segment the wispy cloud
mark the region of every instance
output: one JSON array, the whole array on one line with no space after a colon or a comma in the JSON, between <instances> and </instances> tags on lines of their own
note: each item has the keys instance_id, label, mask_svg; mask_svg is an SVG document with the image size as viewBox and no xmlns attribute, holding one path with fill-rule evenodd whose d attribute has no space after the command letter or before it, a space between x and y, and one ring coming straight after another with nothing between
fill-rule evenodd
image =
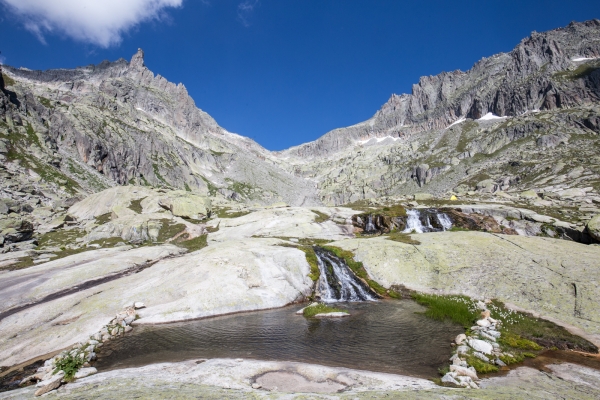
<instances>
[{"instance_id":1,"label":"wispy cloud","mask_svg":"<svg viewBox=\"0 0 600 400\"><path fill-rule=\"evenodd\" d=\"M0 65L3 65L6 61L6 57L2 56L1 54L0 57Z\"/></svg>"},{"instance_id":2,"label":"wispy cloud","mask_svg":"<svg viewBox=\"0 0 600 400\"><path fill-rule=\"evenodd\" d=\"M120 43L123 34L140 23L151 20L162 20L164 16L164 9L170 7L181 7L183 0L19 0L0 0L12 14L13 14L23 23L24 27L37 37L41 42L45 44L45 35L53 33L62 33L76 40L94 44L105 48Z\"/></svg>"},{"instance_id":3,"label":"wispy cloud","mask_svg":"<svg viewBox=\"0 0 600 400\"><path fill-rule=\"evenodd\" d=\"M260 0L247 0L238 4L237 11L238 20L242 23L243 26L248 27L251 25L250 20L255 8L260 5Z\"/></svg>"}]
</instances>

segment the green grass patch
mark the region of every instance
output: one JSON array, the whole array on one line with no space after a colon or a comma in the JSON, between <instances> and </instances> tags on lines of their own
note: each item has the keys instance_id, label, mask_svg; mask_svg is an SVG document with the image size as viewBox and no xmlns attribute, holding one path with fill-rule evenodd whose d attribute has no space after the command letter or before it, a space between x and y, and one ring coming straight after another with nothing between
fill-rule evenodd
<instances>
[{"instance_id":1,"label":"green grass patch","mask_svg":"<svg viewBox=\"0 0 600 400\"><path fill-rule=\"evenodd\" d=\"M316 210L310 210L318 216L315 218L315 222L317 223L321 223L326 221L329 220L329 215L326 214Z\"/></svg>"},{"instance_id":2,"label":"green grass patch","mask_svg":"<svg viewBox=\"0 0 600 400\"><path fill-rule=\"evenodd\" d=\"M514 353L516 354L504 354L499 357L501 361L502 361L507 365L515 364L519 363L523 361L525 357L523 354L519 353Z\"/></svg>"},{"instance_id":3,"label":"green grass patch","mask_svg":"<svg viewBox=\"0 0 600 400\"><path fill-rule=\"evenodd\" d=\"M422 243L421 242L412 238L409 233L404 233L400 231L393 231L383 237L387 236L390 240L407 244L415 245L419 245Z\"/></svg>"},{"instance_id":4,"label":"green grass patch","mask_svg":"<svg viewBox=\"0 0 600 400\"><path fill-rule=\"evenodd\" d=\"M186 227L184 224L174 223L170 220L164 219L162 222L162 226L160 230L158 235L157 242L163 243L172 238L176 235L184 231Z\"/></svg>"},{"instance_id":5,"label":"green grass patch","mask_svg":"<svg viewBox=\"0 0 600 400\"><path fill-rule=\"evenodd\" d=\"M300 246L299 249L305 253L305 257L310 267L309 278L314 282L318 281L320 277L320 269L319 269L317 257L312 246Z\"/></svg>"},{"instance_id":6,"label":"green grass patch","mask_svg":"<svg viewBox=\"0 0 600 400\"><path fill-rule=\"evenodd\" d=\"M141 214L143 210L141 203L145 198L141 198L143 199L133 200L131 201L129 206L127 207L130 209L135 212L139 214Z\"/></svg>"},{"instance_id":7,"label":"green grass patch","mask_svg":"<svg viewBox=\"0 0 600 400\"><path fill-rule=\"evenodd\" d=\"M527 350L534 350L538 351L543 348L531 340L525 339L518 335L507 331L502 332L502 336L498 339L498 343L505 345L512 348Z\"/></svg>"},{"instance_id":8,"label":"green grass patch","mask_svg":"<svg viewBox=\"0 0 600 400\"><path fill-rule=\"evenodd\" d=\"M192 239L187 240L175 243L179 246L186 248L189 252L193 252L201 249L207 246L207 239L208 235L205 234Z\"/></svg>"},{"instance_id":9,"label":"green grass patch","mask_svg":"<svg viewBox=\"0 0 600 400\"><path fill-rule=\"evenodd\" d=\"M95 223L99 225L102 225L111 221L111 213L105 213L95 218Z\"/></svg>"},{"instance_id":10,"label":"green grass patch","mask_svg":"<svg viewBox=\"0 0 600 400\"><path fill-rule=\"evenodd\" d=\"M477 373L484 374L497 372L499 368L478 358L473 355L467 355L466 361L470 366L474 367Z\"/></svg>"},{"instance_id":11,"label":"green grass patch","mask_svg":"<svg viewBox=\"0 0 600 400\"><path fill-rule=\"evenodd\" d=\"M487 306L491 312L491 316L502 321L502 326L501 330L502 336L499 342L504 341L503 345L524 350L539 350L542 348L549 348L556 347L563 350L572 349L586 352L597 353L598 349L595 345L585 339L570 333L564 328L552 322L535 317L529 314L513 311L506 308L502 302L495 300Z\"/></svg>"},{"instance_id":12,"label":"green grass patch","mask_svg":"<svg viewBox=\"0 0 600 400\"><path fill-rule=\"evenodd\" d=\"M68 354L63 357L56 360L55 367L53 373L56 374L61 370L65 372L64 379L66 381L72 381L75 375L79 369L83 366L84 360L78 356L74 356L70 354Z\"/></svg>"},{"instance_id":13,"label":"green grass patch","mask_svg":"<svg viewBox=\"0 0 600 400\"><path fill-rule=\"evenodd\" d=\"M303 316L308 318L313 317L318 314L326 313L339 312L346 312L345 310L328 306L320 303L320 304L315 305L306 307L303 312Z\"/></svg>"},{"instance_id":14,"label":"green grass patch","mask_svg":"<svg viewBox=\"0 0 600 400\"><path fill-rule=\"evenodd\" d=\"M427 310L423 313L429 317L436 320L450 320L461 325L466 329L472 327L480 313L474 305L473 301L466 296L447 296L418 293L413 293L411 296L417 303L427 307Z\"/></svg>"}]
</instances>

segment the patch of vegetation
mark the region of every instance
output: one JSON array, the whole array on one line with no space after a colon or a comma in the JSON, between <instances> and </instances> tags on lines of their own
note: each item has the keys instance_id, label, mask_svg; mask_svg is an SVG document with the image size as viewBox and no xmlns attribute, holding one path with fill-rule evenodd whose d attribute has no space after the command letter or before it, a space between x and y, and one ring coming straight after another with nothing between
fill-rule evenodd
<instances>
[{"instance_id":1,"label":"patch of vegetation","mask_svg":"<svg viewBox=\"0 0 600 400\"><path fill-rule=\"evenodd\" d=\"M457 152L462 153L466 151L468 145L471 141L467 134L472 130L475 129L479 126L477 122L470 120L472 121L466 121L461 124L461 128L462 128L460 137L458 143L456 147Z\"/></svg>"},{"instance_id":2,"label":"patch of vegetation","mask_svg":"<svg viewBox=\"0 0 600 400\"><path fill-rule=\"evenodd\" d=\"M473 355L467 355L466 361L470 366L474 367L478 374L479 373L484 374L496 372L498 371L498 367L495 366L480 359Z\"/></svg>"},{"instance_id":3,"label":"patch of vegetation","mask_svg":"<svg viewBox=\"0 0 600 400\"><path fill-rule=\"evenodd\" d=\"M176 235L183 232L186 227L184 224L174 223L171 220L165 219L162 222L162 226L159 232L159 237L158 235L157 242L163 243L172 238Z\"/></svg>"},{"instance_id":4,"label":"patch of vegetation","mask_svg":"<svg viewBox=\"0 0 600 400\"><path fill-rule=\"evenodd\" d=\"M215 196L218 190L218 187L216 186L211 182L203 176L200 176L200 177L206 184L208 188L210 196Z\"/></svg>"},{"instance_id":5,"label":"patch of vegetation","mask_svg":"<svg viewBox=\"0 0 600 400\"><path fill-rule=\"evenodd\" d=\"M127 207L130 209L135 212L139 214L141 214L143 210L141 203L145 198L141 198L143 199L133 200L131 201L129 206Z\"/></svg>"},{"instance_id":6,"label":"patch of vegetation","mask_svg":"<svg viewBox=\"0 0 600 400\"><path fill-rule=\"evenodd\" d=\"M390 217L405 217L407 216L405 207L399 204L393 205L388 205L383 207L379 206L379 207L370 206L367 200L362 200L344 205L344 207L347 207L357 211L370 214L377 214Z\"/></svg>"},{"instance_id":7,"label":"patch of vegetation","mask_svg":"<svg viewBox=\"0 0 600 400\"><path fill-rule=\"evenodd\" d=\"M215 216L219 218L236 218L247 215L251 213L251 211L231 211L231 208L225 207L221 207L223 208L215 208L212 210L211 217Z\"/></svg>"},{"instance_id":8,"label":"patch of vegetation","mask_svg":"<svg viewBox=\"0 0 600 400\"><path fill-rule=\"evenodd\" d=\"M169 186L169 185L159 172L158 165L154 163L152 164L153 170L153 171L158 180L162 182L166 185Z\"/></svg>"},{"instance_id":9,"label":"patch of vegetation","mask_svg":"<svg viewBox=\"0 0 600 400\"><path fill-rule=\"evenodd\" d=\"M210 152L211 152L213 156L217 156L217 157L221 156L226 153L225 152L221 152L215 151L211 149Z\"/></svg>"},{"instance_id":10,"label":"patch of vegetation","mask_svg":"<svg viewBox=\"0 0 600 400\"><path fill-rule=\"evenodd\" d=\"M247 198L251 198L255 191L255 187L249 184L241 182L235 181L229 180L231 179L225 179L230 182L228 189L233 191Z\"/></svg>"},{"instance_id":11,"label":"patch of vegetation","mask_svg":"<svg viewBox=\"0 0 600 400\"><path fill-rule=\"evenodd\" d=\"M436 295L420 293L413 293L411 296L416 302L428 308L424 314L429 317L436 320L443 320L448 319L463 326L466 329L472 327L479 315L479 311L473 305L473 301L466 296L452 296Z\"/></svg>"},{"instance_id":12,"label":"patch of vegetation","mask_svg":"<svg viewBox=\"0 0 600 400\"><path fill-rule=\"evenodd\" d=\"M469 231L469 229L463 227L453 226L447 231L454 232Z\"/></svg>"},{"instance_id":13,"label":"patch of vegetation","mask_svg":"<svg viewBox=\"0 0 600 400\"><path fill-rule=\"evenodd\" d=\"M523 361L525 357L521 354L520 353L517 353L513 354L504 354L498 358L502 361L507 365L515 364L519 363Z\"/></svg>"},{"instance_id":14,"label":"patch of vegetation","mask_svg":"<svg viewBox=\"0 0 600 400\"><path fill-rule=\"evenodd\" d=\"M421 242L412 238L409 233L404 233L400 231L393 231L388 234L383 236L387 236L390 240L407 244L418 245L422 244L421 243Z\"/></svg>"},{"instance_id":15,"label":"patch of vegetation","mask_svg":"<svg viewBox=\"0 0 600 400\"><path fill-rule=\"evenodd\" d=\"M184 188L187 192L191 192L191 189L187 183L184 183Z\"/></svg>"},{"instance_id":16,"label":"patch of vegetation","mask_svg":"<svg viewBox=\"0 0 600 400\"><path fill-rule=\"evenodd\" d=\"M208 235L205 234L192 239L187 240L175 243L179 246L186 248L189 252L193 252L201 249L207 246L207 239Z\"/></svg>"},{"instance_id":17,"label":"patch of vegetation","mask_svg":"<svg viewBox=\"0 0 600 400\"><path fill-rule=\"evenodd\" d=\"M317 218L315 218L315 222L317 223L321 223L326 221L329 220L329 216L326 214L316 210L310 210L317 215Z\"/></svg>"},{"instance_id":18,"label":"patch of vegetation","mask_svg":"<svg viewBox=\"0 0 600 400\"><path fill-rule=\"evenodd\" d=\"M392 290L387 290L377 282L371 279L365 269L362 263L354 260L354 256L352 252L337 247L329 246L323 246L323 248L331 252L340 258L344 260L349 267L354 273L357 276L368 284L375 292L381 296L388 296L394 298L400 298L400 295Z\"/></svg>"},{"instance_id":19,"label":"patch of vegetation","mask_svg":"<svg viewBox=\"0 0 600 400\"><path fill-rule=\"evenodd\" d=\"M95 218L95 223L99 225L102 225L111 221L111 213L105 213Z\"/></svg>"},{"instance_id":20,"label":"patch of vegetation","mask_svg":"<svg viewBox=\"0 0 600 400\"><path fill-rule=\"evenodd\" d=\"M591 63L585 63L581 65L574 70L568 70L557 72L553 75L554 79L565 81L572 81L584 78L588 76L600 68L599 62L593 62Z\"/></svg>"},{"instance_id":21,"label":"patch of vegetation","mask_svg":"<svg viewBox=\"0 0 600 400\"><path fill-rule=\"evenodd\" d=\"M318 281L320 277L320 269L319 269L317 257L312 246L300 246L302 247L297 247L305 253L305 257L310 267L309 278L314 282Z\"/></svg>"},{"instance_id":22,"label":"patch of vegetation","mask_svg":"<svg viewBox=\"0 0 600 400\"><path fill-rule=\"evenodd\" d=\"M512 348L528 350L540 350L543 348L531 340L525 339L518 335L510 332L503 332L502 336L498 340L498 342Z\"/></svg>"},{"instance_id":23,"label":"patch of vegetation","mask_svg":"<svg viewBox=\"0 0 600 400\"><path fill-rule=\"evenodd\" d=\"M55 367L53 373L56 374L61 370L65 372L64 379L66 381L73 381L74 376L77 372L84 364L84 360L77 355L75 356L68 354L63 357L56 360Z\"/></svg>"},{"instance_id":24,"label":"patch of vegetation","mask_svg":"<svg viewBox=\"0 0 600 400\"><path fill-rule=\"evenodd\" d=\"M118 243L124 243L124 240L119 236L115 237L113 237L94 240L89 243L90 247L95 246L93 245L98 245L103 248L111 248L115 247Z\"/></svg>"},{"instance_id":25,"label":"patch of vegetation","mask_svg":"<svg viewBox=\"0 0 600 400\"><path fill-rule=\"evenodd\" d=\"M40 96L39 95L38 99L42 105L46 107L47 108L54 109L55 107L52 103L50 99Z\"/></svg>"},{"instance_id":26,"label":"patch of vegetation","mask_svg":"<svg viewBox=\"0 0 600 400\"><path fill-rule=\"evenodd\" d=\"M7 75L3 73L2 72L2 77L4 81L6 87L7 86L12 86L16 84L16 81Z\"/></svg>"},{"instance_id":27,"label":"patch of vegetation","mask_svg":"<svg viewBox=\"0 0 600 400\"><path fill-rule=\"evenodd\" d=\"M513 311L506 308L502 302L495 300L487 306L491 312L491 317L502 321L502 326L501 328L502 336L499 342L504 341L504 345L523 350L532 350L537 351L543 348L549 348L556 347L564 350L571 349L594 353L598 353L598 348L593 344L583 338L570 333L564 328L552 322L535 317L529 314Z\"/></svg>"},{"instance_id":28,"label":"patch of vegetation","mask_svg":"<svg viewBox=\"0 0 600 400\"><path fill-rule=\"evenodd\" d=\"M320 304L315 305L306 307L303 311L303 316L308 318L313 317L318 314L326 313L339 312L346 312L345 310L328 306L320 303Z\"/></svg>"}]
</instances>

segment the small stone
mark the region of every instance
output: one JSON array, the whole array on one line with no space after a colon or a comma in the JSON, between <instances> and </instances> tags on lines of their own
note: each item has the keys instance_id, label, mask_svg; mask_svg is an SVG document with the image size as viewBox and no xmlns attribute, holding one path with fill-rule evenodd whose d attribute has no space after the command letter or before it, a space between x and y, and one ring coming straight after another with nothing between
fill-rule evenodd
<instances>
[{"instance_id":1,"label":"small stone","mask_svg":"<svg viewBox=\"0 0 600 400\"><path fill-rule=\"evenodd\" d=\"M469 339L468 342L469 346L475 350L485 354L490 354L493 350L493 346L489 343L485 341L477 339Z\"/></svg>"},{"instance_id":2,"label":"small stone","mask_svg":"<svg viewBox=\"0 0 600 400\"><path fill-rule=\"evenodd\" d=\"M483 354L479 352L474 352L473 355L483 361L487 363L491 362L490 361L488 357L487 357Z\"/></svg>"},{"instance_id":3,"label":"small stone","mask_svg":"<svg viewBox=\"0 0 600 400\"><path fill-rule=\"evenodd\" d=\"M253 389L260 389L262 386L261 385L257 383L253 383L252 386Z\"/></svg>"},{"instance_id":4,"label":"small stone","mask_svg":"<svg viewBox=\"0 0 600 400\"><path fill-rule=\"evenodd\" d=\"M488 330L486 333L489 335L494 337L495 338L499 338L501 335L501 333L497 331L493 330Z\"/></svg>"},{"instance_id":5,"label":"small stone","mask_svg":"<svg viewBox=\"0 0 600 400\"><path fill-rule=\"evenodd\" d=\"M58 388L61 384L61 381L64 376L64 371L60 371L50 379L38 383L37 386L40 388L33 394L36 396L40 396L53 390Z\"/></svg>"},{"instance_id":6,"label":"small stone","mask_svg":"<svg viewBox=\"0 0 600 400\"><path fill-rule=\"evenodd\" d=\"M474 380L478 380L477 374L471 370L467 368L461 366L455 365L451 365L450 367L450 371L452 372L456 372L458 376L464 376L469 377Z\"/></svg>"},{"instance_id":7,"label":"small stone","mask_svg":"<svg viewBox=\"0 0 600 400\"><path fill-rule=\"evenodd\" d=\"M505 367L507 366L503 361L498 358L499 359L495 359L494 362L497 365L501 367Z\"/></svg>"},{"instance_id":8,"label":"small stone","mask_svg":"<svg viewBox=\"0 0 600 400\"><path fill-rule=\"evenodd\" d=\"M457 348L457 354L467 354L469 350L469 349L466 345L462 345Z\"/></svg>"},{"instance_id":9,"label":"small stone","mask_svg":"<svg viewBox=\"0 0 600 400\"><path fill-rule=\"evenodd\" d=\"M441 380L444 383L450 383L455 385L460 386L459 382L452 376L452 373L448 373L444 375Z\"/></svg>"},{"instance_id":10,"label":"small stone","mask_svg":"<svg viewBox=\"0 0 600 400\"><path fill-rule=\"evenodd\" d=\"M484 327L488 327L492 324L486 319L481 319L476 322L478 326Z\"/></svg>"},{"instance_id":11,"label":"small stone","mask_svg":"<svg viewBox=\"0 0 600 400\"><path fill-rule=\"evenodd\" d=\"M97 373L97 369L93 367L88 367L90 368L81 368L74 376L75 379L80 379L88 376Z\"/></svg>"},{"instance_id":12,"label":"small stone","mask_svg":"<svg viewBox=\"0 0 600 400\"><path fill-rule=\"evenodd\" d=\"M129 325L135 320L135 316L129 316L127 317L122 321L126 323L125 324Z\"/></svg>"},{"instance_id":13,"label":"small stone","mask_svg":"<svg viewBox=\"0 0 600 400\"><path fill-rule=\"evenodd\" d=\"M482 319L486 319L490 318L491 314L492 313L488 310L485 310L481 312L481 317Z\"/></svg>"},{"instance_id":14,"label":"small stone","mask_svg":"<svg viewBox=\"0 0 600 400\"><path fill-rule=\"evenodd\" d=\"M124 332L127 333L133 330L134 329L130 326L126 326L124 329Z\"/></svg>"},{"instance_id":15,"label":"small stone","mask_svg":"<svg viewBox=\"0 0 600 400\"><path fill-rule=\"evenodd\" d=\"M462 344L463 342L467 338L465 334L463 333L464 334L459 334L455 339L455 343L458 345Z\"/></svg>"},{"instance_id":16,"label":"small stone","mask_svg":"<svg viewBox=\"0 0 600 400\"><path fill-rule=\"evenodd\" d=\"M134 308L137 309L145 308L145 304L142 302L135 302L134 304Z\"/></svg>"}]
</instances>

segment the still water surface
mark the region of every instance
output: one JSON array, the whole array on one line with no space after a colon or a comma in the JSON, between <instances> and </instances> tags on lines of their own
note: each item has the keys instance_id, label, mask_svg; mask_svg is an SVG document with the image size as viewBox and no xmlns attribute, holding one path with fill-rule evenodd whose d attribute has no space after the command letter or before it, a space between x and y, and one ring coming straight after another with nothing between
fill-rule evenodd
<instances>
[{"instance_id":1,"label":"still water surface","mask_svg":"<svg viewBox=\"0 0 600 400\"><path fill-rule=\"evenodd\" d=\"M178 323L137 327L125 337L109 342L102 348L95 366L101 370L140 366L160 362L173 362L199 358L245 358L261 360L294 361L431 378L437 376L437 369L447 361L451 354L451 341L458 334L464 332L461 327L448 322L434 321L420 314L426 309L410 300L386 300L375 302L339 303L334 306L349 310L352 316L338 319L307 319L294 313L305 305L290 306L278 309L243 313Z\"/></svg>"}]
</instances>

